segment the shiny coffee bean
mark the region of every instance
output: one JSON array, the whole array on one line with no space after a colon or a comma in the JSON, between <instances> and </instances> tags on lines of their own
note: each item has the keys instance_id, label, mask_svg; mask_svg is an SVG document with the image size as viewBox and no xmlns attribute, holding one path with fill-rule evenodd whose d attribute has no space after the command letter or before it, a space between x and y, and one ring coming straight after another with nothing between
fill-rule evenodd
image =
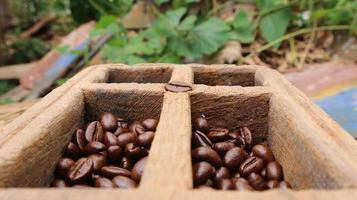
<instances>
[{"instance_id":1,"label":"shiny coffee bean","mask_svg":"<svg viewBox=\"0 0 357 200\"><path fill-rule=\"evenodd\" d=\"M118 127L116 131L114 133L115 136L119 136L120 134L130 132L128 128L122 127Z\"/></svg>"},{"instance_id":2,"label":"shiny coffee bean","mask_svg":"<svg viewBox=\"0 0 357 200\"><path fill-rule=\"evenodd\" d=\"M68 183L64 180L60 179L58 179L54 180L51 184L51 188L52 187L62 188L69 187Z\"/></svg>"},{"instance_id":3,"label":"shiny coffee bean","mask_svg":"<svg viewBox=\"0 0 357 200\"><path fill-rule=\"evenodd\" d=\"M211 164L205 161L201 162L200 162L193 165L193 178L194 184L195 186L200 185L201 185L207 182L207 180L213 177L215 169L214 168Z\"/></svg>"},{"instance_id":4,"label":"shiny coffee bean","mask_svg":"<svg viewBox=\"0 0 357 200\"><path fill-rule=\"evenodd\" d=\"M152 131L147 131L143 133L139 135L138 134L137 140L137 144L142 146L149 147L150 147L155 135L156 134Z\"/></svg>"},{"instance_id":5,"label":"shiny coffee bean","mask_svg":"<svg viewBox=\"0 0 357 200\"><path fill-rule=\"evenodd\" d=\"M125 146L124 151L125 156L126 156L131 159L139 159L148 155L148 151L145 147L139 146L133 143L130 143Z\"/></svg>"},{"instance_id":6,"label":"shiny coffee bean","mask_svg":"<svg viewBox=\"0 0 357 200\"><path fill-rule=\"evenodd\" d=\"M245 177L254 172L256 173L260 173L264 168L264 163L262 159L255 157L250 157L247 159L240 165L239 170L240 174Z\"/></svg>"},{"instance_id":7,"label":"shiny coffee bean","mask_svg":"<svg viewBox=\"0 0 357 200\"><path fill-rule=\"evenodd\" d=\"M259 158L263 159L263 160L265 164L269 162L271 162L275 160L275 158L272 151L266 146L265 145L257 144L259 145L255 145L252 149L252 152L255 157L259 157Z\"/></svg>"},{"instance_id":8,"label":"shiny coffee bean","mask_svg":"<svg viewBox=\"0 0 357 200\"><path fill-rule=\"evenodd\" d=\"M129 127L130 132L135 133L133 134L139 135L145 132L146 130L144 126L143 126L141 122L136 121L132 123Z\"/></svg>"},{"instance_id":9,"label":"shiny coffee bean","mask_svg":"<svg viewBox=\"0 0 357 200\"><path fill-rule=\"evenodd\" d=\"M94 185L95 187L104 188L114 188L114 183L109 179L102 177L100 177L96 179Z\"/></svg>"},{"instance_id":10,"label":"shiny coffee bean","mask_svg":"<svg viewBox=\"0 0 357 200\"><path fill-rule=\"evenodd\" d=\"M267 187L270 188L268 189L279 188L280 184L280 182L276 180L271 180L267 182Z\"/></svg>"},{"instance_id":11,"label":"shiny coffee bean","mask_svg":"<svg viewBox=\"0 0 357 200\"><path fill-rule=\"evenodd\" d=\"M223 141L225 142L221 142L215 143L213 146L213 148L222 158L226 153L227 152L234 147L235 147L235 144L233 142L229 141Z\"/></svg>"},{"instance_id":12,"label":"shiny coffee bean","mask_svg":"<svg viewBox=\"0 0 357 200\"><path fill-rule=\"evenodd\" d=\"M149 119L144 119L146 120L142 121L142 125L144 126L146 130L151 131L156 131L157 123L158 125L158 120L150 118L147 118Z\"/></svg>"},{"instance_id":13,"label":"shiny coffee bean","mask_svg":"<svg viewBox=\"0 0 357 200\"><path fill-rule=\"evenodd\" d=\"M248 150L252 147L253 139L251 131L250 132L249 128L245 127L241 127L239 130L241 138L244 140L244 147L247 151Z\"/></svg>"},{"instance_id":14,"label":"shiny coffee bean","mask_svg":"<svg viewBox=\"0 0 357 200\"><path fill-rule=\"evenodd\" d=\"M76 135L75 139L76 143L78 146L80 150L82 150L88 142L87 141L85 137L85 133L82 129L78 129L75 134Z\"/></svg>"},{"instance_id":15,"label":"shiny coffee bean","mask_svg":"<svg viewBox=\"0 0 357 200\"><path fill-rule=\"evenodd\" d=\"M192 147L195 148L203 146L204 147L212 147L213 145L213 144L209 138L202 132L198 130L196 130L193 132L192 139Z\"/></svg>"},{"instance_id":16,"label":"shiny coffee bean","mask_svg":"<svg viewBox=\"0 0 357 200\"><path fill-rule=\"evenodd\" d=\"M133 188L137 187L137 183L131 179L125 176L117 176L113 178L112 182L114 183L115 187L120 188Z\"/></svg>"},{"instance_id":17,"label":"shiny coffee bean","mask_svg":"<svg viewBox=\"0 0 357 200\"><path fill-rule=\"evenodd\" d=\"M227 140L228 138L229 140L229 130L224 128L212 128L214 129L210 129L208 134L207 135L212 142L222 142Z\"/></svg>"},{"instance_id":18,"label":"shiny coffee bean","mask_svg":"<svg viewBox=\"0 0 357 200\"><path fill-rule=\"evenodd\" d=\"M279 188L286 189L291 189L292 188L290 184L291 183L289 183L286 181L281 181L279 185Z\"/></svg>"},{"instance_id":19,"label":"shiny coffee bean","mask_svg":"<svg viewBox=\"0 0 357 200\"><path fill-rule=\"evenodd\" d=\"M212 164L213 166L218 167L222 166L222 161L218 154L211 148L207 147L198 147L192 151L192 158L193 162L207 161L208 162Z\"/></svg>"},{"instance_id":20,"label":"shiny coffee bean","mask_svg":"<svg viewBox=\"0 0 357 200\"><path fill-rule=\"evenodd\" d=\"M120 166L122 168L129 170L131 170L133 166L132 162L126 157L122 157L120 163L119 167Z\"/></svg>"},{"instance_id":21,"label":"shiny coffee bean","mask_svg":"<svg viewBox=\"0 0 357 200\"><path fill-rule=\"evenodd\" d=\"M123 152L122 148L119 146L110 146L107 150L107 155L108 159L111 163L120 164L122 158Z\"/></svg>"},{"instance_id":22,"label":"shiny coffee bean","mask_svg":"<svg viewBox=\"0 0 357 200\"><path fill-rule=\"evenodd\" d=\"M109 132L105 132L103 138L103 142L107 147L112 146L118 145L117 144L117 138L113 133Z\"/></svg>"},{"instance_id":23,"label":"shiny coffee bean","mask_svg":"<svg viewBox=\"0 0 357 200\"><path fill-rule=\"evenodd\" d=\"M73 165L75 163L72 159L68 158L61 158L57 164L56 168L56 172L59 177L65 178L69 170Z\"/></svg>"},{"instance_id":24,"label":"shiny coffee bean","mask_svg":"<svg viewBox=\"0 0 357 200\"><path fill-rule=\"evenodd\" d=\"M173 82L172 82L165 84L165 90L168 91L176 93L191 91L192 89L191 85L187 83L183 82L175 81Z\"/></svg>"},{"instance_id":25,"label":"shiny coffee bean","mask_svg":"<svg viewBox=\"0 0 357 200\"><path fill-rule=\"evenodd\" d=\"M111 113L103 113L100 118L100 122L103 127L104 131L114 132L118 127L117 120L117 118Z\"/></svg>"},{"instance_id":26,"label":"shiny coffee bean","mask_svg":"<svg viewBox=\"0 0 357 200\"><path fill-rule=\"evenodd\" d=\"M81 158L75 162L69 170L67 174L67 177L71 182L76 183L84 181L91 176L93 165L92 160L87 158Z\"/></svg>"},{"instance_id":27,"label":"shiny coffee bean","mask_svg":"<svg viewBox=\"0 0 357 200\"><path fill-rule=\"evenodd\" d=\"M137 141L137 135L131 132L127 132L129 133L124 133L119 135L117 138L117 142L119 146L124 147L129 143L136 143Z\"/></svg>"},{"instance_id":28,"label":"shiny coffee bean","mask_svg":"<svg viewBox=\"0 0 357 200\"><path fill-rule=\"evenodd\" d=\"M216 180L221 179L225 179L230 178L230 174L229 170L225 167L222 167L218 168L215 172L214 179Z\"/></svg>"},{"instance_id":29,"label":"shiny coffee bean","mask_svg":"<svg viewBox=\"0 0 357 200\"><path fill-rule=\"evenodd\" d=\"M88 126L85 132L85 138L87 143L89 143L93 141L102 142L104 133L102 125L97 121L92 121Z\"/></svg>"},{"instance_id":30,"label":"shiny coffee bean","mask_svg":"<svg viewBox=\"0 0 357 200\"><path fill-rule=\"evenodd\" d=\"M99 154L93 154L89 156L88 159L91 159L93 164L93 171L95 172L99 172L101 168L107 164L107 161L106 156Z\"/></svg>"},{"instance_id":31,"label":"shiny coffee bean","mask_svg":"<svg viewBox=\"0 0 357 200\"><path fill-rule=\"evenodd\" d=\"M136 182L140 182L141 178L145 168L147 161L148 157L143 157L145 158L140 159L134 166L131 172L131 175L132 179L136 181Z\"/></svg>"},{"instance_id":32,"label":"shiny coffee bean","mask_svg":"<svg viewBox=\"0 0 357 200\"><path fill-rule=\"evenodd\" d=\"M89 143L84 147L84 152L89 155L89 154L93 154L98 153L102 151L106 150L106 146L103 143L94 141Z\"/></svg>"},{"instance_id":33,"label":"shiny coffee bean","mask_svg":"<svg viewBox=\"0 0 357 200\"><path fill-rule=\"evenodd\" d=\"M234 189L240 191L252 191L254 190L249 184L247 180L243 178L237 178L232 180L233 188Z\"/></svg>"},{"instance_id":34,"label":"shiny coffee bean","mask_svg":"<svg viewBox=\"0 0 357 200\"><path fill-rule=\"evenodd\" d=\"M111 179L115 177L116 176L124 176L129 177L131 176L131 172L130 171L123 168L118 167L114 166L105 166L101 168L100 173L103 176Z\"/></svg>"},{"instance_id":35,"label":"shiny coffee bean","mask_svg":"<svg viewBox=\"0 0 357 200\"><path fill-rule=\"evenodd\" d=\"M66 147L64 155L69 158L76 159L79 157L80 151L80 150L77 145L71 142L66 146Z\"/></svg>"},{"instance_id":36,"label":"shiny coffee bean","mask_svg":"<svg viewBox=\"0 0 357 200\"><path fill-rule=\"evenodd\" d=\"M208 122L204 117L198 117L200 118L196 118L193 123L193 126L195 130L198 130L204 133L208 133L209 129Z\"/></svg>"},{"instance_id":37,"label":"shiny coffee bean","mask_svg":"<svg viewBox=\"0 0 357 200\"><path fill-rule=\"evenodd\" d=\"M247 179L248 179L248 181L253 188L257 190L263 190L268 189L268 188L265 181L263 177L262 177L258 174L253 172L253 173L250 174Z\"/></svg>"},{"instance_id":38,"label":"shiny coffee bean","mask_svg":"<svg viewBox=\"0 0 357 200\"><path fill-rule=\"evenodd\" d=\"M283 171L282 166L276 161L272 161L274 162L269 162L266 166L266 179L271 180L276 180L280 181L283 180Z\"/></svg>"},{"instance_id":39,"label":"shiny coffee bean","mask_svg":"<svg viewBox=\"0 0 357 200\"><path fill-rule=\"evenodd\" d=\"M224 166L233 171L238 169L242 162L247 158L247 154L243 149L238 147L233 147L235 148L230 149L224 156L223 160Z\"/></svg>"},{"instance_id":40,"label":"shiny coffee bean","mask_svg":"<svg viewBox=\"0 0 357 200\"><path fill-rule=\"evenodd\" d=\"M233 185L231 181L232 180L225 178L227 179L219 179L217 180L215 185L217 189L225 190L229 190L233 189Z\"/></svg>"}]
</instances>

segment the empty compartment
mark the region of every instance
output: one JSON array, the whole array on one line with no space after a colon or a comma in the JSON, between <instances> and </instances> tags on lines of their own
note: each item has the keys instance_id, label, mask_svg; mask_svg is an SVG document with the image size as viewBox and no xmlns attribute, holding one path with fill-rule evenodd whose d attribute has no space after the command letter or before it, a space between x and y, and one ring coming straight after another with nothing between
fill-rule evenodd
<instances>
[{"instance_id":1,"label":"empty compartment","mask_svg":"<svg viewBox=\"0 0 357 200\"><path fill-rule=\"evenodd\" d=\"M132 66L131 68L121 69L112 69L111 68L108 82L111 83L128 83L132 82L141 83L165 83L169 82L172 73L172 69L163 67L158 68L142 67L138 67Z\"/></svg>"}]
</instances>

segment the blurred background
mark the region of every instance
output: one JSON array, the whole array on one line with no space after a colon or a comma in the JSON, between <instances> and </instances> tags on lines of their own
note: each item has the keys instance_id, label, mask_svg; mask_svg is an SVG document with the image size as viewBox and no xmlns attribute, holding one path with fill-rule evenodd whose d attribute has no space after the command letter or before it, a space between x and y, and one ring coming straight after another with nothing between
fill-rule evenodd
<instances>
[{"instance_id":1,"label":"blurred background","mask_svg":"<svg viewBox=\"0 0 357 200\"><path fill-rule=\"evenodd\" d=\"M174 63L235 64L254 64L263 65L278 70L297 87L309 96L348 131L357 137L357 13L357 0L227 0L88 0L0 0L0 105L0 125L22 112L44 95L64 83L72 76L87 66L104 63L121 63L132 64L148 62Z\"/></svg>"}]
</instances>

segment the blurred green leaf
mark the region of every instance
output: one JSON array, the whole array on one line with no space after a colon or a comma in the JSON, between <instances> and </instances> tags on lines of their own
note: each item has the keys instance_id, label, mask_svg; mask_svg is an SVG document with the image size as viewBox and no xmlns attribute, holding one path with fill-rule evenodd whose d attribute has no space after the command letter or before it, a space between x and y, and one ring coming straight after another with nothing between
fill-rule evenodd
<instances>
[{"instance_id":1,"label":"blurred green leaf","mask_svg":"<svg viewBox=\"0 0 357 200\"><path fill-rule=\"evenodd\" d=\"M234 19L231 23L233 27L233 29L230 33L230 39L238 40L242 43L249 43L253 41L254 41L255 36L254 33L253 21L249 18L245 11L242 10L242 11L235 15Z\"/></svg>"}]
</instances>

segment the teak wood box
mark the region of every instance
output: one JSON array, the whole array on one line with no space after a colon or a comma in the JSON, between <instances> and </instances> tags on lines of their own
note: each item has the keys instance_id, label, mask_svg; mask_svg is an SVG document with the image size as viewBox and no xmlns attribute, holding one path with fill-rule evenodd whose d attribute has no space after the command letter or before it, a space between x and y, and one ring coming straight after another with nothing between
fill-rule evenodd
<instances>
[{"instance_id":1,"label":"teak wood box","mask_svg":"<svg viewBox=\"0 0 357 200\"><path fill-rule=\"evenodd\" d=\"M189 65L149 64L130 66L116 64L95 66L86 69L49 94L10 124L0 133L0 178L0 199L160 199L300 199L357 199L357 142L305 96L275 71L258 66L213 65L209 66L194 64ZM56 163L61 155L65 146L69 142L73 132L87 120L95 118L99 112L109 111L131 120L152 117L160 119L147 164L141 183L137 189L64 189L46 188L54 178L53 173ZM212 126L236 127L244 125L249 127L255 135L265 135L276 158L283 166L286 180L292 184L294 190L274 190L259 192L222 191L205 189L193 189L192 180L191 149L191 119L204 112ZM182 93L165 92L165 83L179 81L192 84L193 91Z\"/></svg>"}]
</instances>

